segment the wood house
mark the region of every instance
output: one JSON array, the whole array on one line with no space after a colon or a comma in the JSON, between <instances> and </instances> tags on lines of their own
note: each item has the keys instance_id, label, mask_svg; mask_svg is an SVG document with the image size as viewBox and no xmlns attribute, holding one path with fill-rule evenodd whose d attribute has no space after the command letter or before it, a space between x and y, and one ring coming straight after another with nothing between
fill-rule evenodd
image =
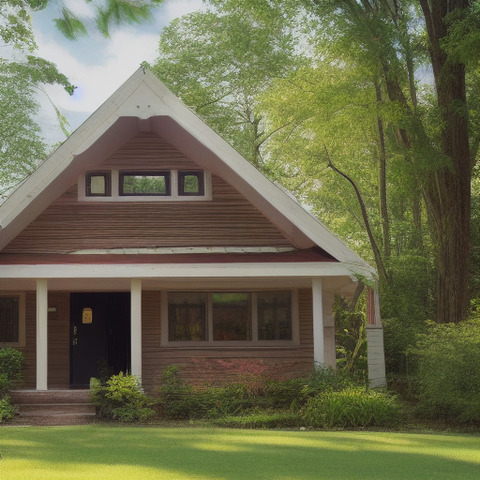
<instances>
[{"instance_id":1,"label":"wood house","mask_svg":"<svg viewBox=\"0 0 480 480\"><path fill-rule=\"evenodd\" d=\"M140 377L147 392L160 384L161 373L167 365L179 365L184 376L193 380L222 380L242 369L258 369L264 374L288 376L307 374L315 362L335 366L335 340L332 307L336 294L351 296L359 278L375 279L375 271L339 240L285 191L272 183L187 108L150 72L139 69L0 206L0 345L18 347L25 355L24 388L43 390L88 387L90 378L104 371L128 371ZM368 331L371 384L384 385L383 335L377 308L370 320Z\"/></svg>"}]
</instances>

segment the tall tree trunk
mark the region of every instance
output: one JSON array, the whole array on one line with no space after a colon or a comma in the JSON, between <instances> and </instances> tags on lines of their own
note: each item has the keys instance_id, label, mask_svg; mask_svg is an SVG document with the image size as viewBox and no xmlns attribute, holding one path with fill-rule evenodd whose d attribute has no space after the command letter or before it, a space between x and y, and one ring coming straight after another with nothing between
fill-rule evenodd
<instances>
[{"instance_id":1,"label":"tall tree trunk","mask_svg":"<svg viewBox=\"0 0 480 480\"><path fill-rule=\"evenodd\" d=\"M390 217L388 212L387 197L386 166L386 152L384 131L382 119L377 112L376 118L377 122L377 129L379 148L379 196L380 212L382 225L383 247L385 260L388 261L391 255ZM379 106L382 102L381 86L375 81L376 99Z\"/></svg>"},{"instance_id":2,"label":"tall tree trunk","mask_svg":"<svg viewBox=\"0 0 480 480\"><path fill-rule=\"evenodd\" d=\"M442 39L448 35L447 15L456 9L465 10L468 6L468 0L419 0L425 17L438 102L440 108L444 127L441 133L442 149L448 164L431 175L426 191L427 206L433 219L436 231L438 268L437 295L437 321L441 323L462 321L468 313L469 300L468 281L470 250L471 179L472 171L469 147L467 110L466 103L465 66L448 57L441 45Z\"/></svg>"}]
</instances>

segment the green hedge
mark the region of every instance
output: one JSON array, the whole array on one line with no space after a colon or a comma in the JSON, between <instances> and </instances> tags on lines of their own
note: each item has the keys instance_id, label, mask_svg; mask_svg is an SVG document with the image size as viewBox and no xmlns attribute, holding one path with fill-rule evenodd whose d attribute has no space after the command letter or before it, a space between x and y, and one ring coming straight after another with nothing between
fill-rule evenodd
<instances>
[{"instance_id":1,"label":"green hedge","mask_svg":"<svg viewBox=\"0 0 480 480\"><path fill-rule=\"evenodd\" d=\"M480 425L480 318L475 318L460 324L430 324L428 333L420 337L416 349L412 352L416 355L418 364L419 415L454 423Z\"/></svg>"},{"instance_id":2,"label":"green hedge","mask_svg":"<svg viewBox=\"0 0 480 480\"><path fill-rule=\"evenodd\" d=\"M377 427L393 427L401 421L401 407L396 398L385 393L356 387L350 387L341 391L328 391L309 399L302 413L308 425L318 428L354 428Z\"/></svg>"}]
</instances>

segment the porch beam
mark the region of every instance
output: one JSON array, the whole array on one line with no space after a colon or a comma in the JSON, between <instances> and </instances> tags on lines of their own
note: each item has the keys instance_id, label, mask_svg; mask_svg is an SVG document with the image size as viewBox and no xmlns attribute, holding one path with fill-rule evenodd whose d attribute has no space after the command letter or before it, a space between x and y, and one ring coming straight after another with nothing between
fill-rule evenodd
<instances>
[{"instance_id":1,"label":"porch beam","mask_svg":"<svg viewBox=\"0 0 480 480\"><path fill-rule=\"evenodd\" d=\"M314 355L314 362L320 364L325 364L324 326L323 301L323 284L321 278L314 278L312 281L312 290L313 312L313 333Z\"/></svg>"},{"instance_id":2,"label":"porch beam","mask_svg":"<svg viewBox=\"0 0 480 480\"><path fill-rule=\"evenodd\" d=\"M36 390L48 390L48 281L45 279L38 279L36 282Z\"/></svg>"},{"instance_id":3,"label":"porch beam","mask_svg":"<svg viewBox=\"0 0 480 480\"><path fill-rule=\"evenodd\" d=\"M142 307L142 281L139 279L132 279L131 282L131 373L136 376L141 380L142 376L142 313L141 315Z\"/></svg>"}]
</instances>

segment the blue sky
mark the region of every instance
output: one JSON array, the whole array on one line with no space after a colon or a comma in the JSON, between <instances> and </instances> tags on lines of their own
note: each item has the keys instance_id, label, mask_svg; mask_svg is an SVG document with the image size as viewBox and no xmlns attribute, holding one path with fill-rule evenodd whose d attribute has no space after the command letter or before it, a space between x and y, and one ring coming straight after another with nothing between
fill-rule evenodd
<instances>
[{"instance_id":1,"label":"blue sky","mask_svg":"<svg viewBox=\"0 0 480 480\"><path fill-rule=\"evenodd\" d=\"M139 25L131 25L122 27L112 33L111 38L106 39L92 30L89 37L82 37L75 41L66 40L56 28L52 18L58 17L58 6L53 5L44 10L33 15L33 24L38 47L37 55L51 61L57 65L60 71L66 75L72 83L78 87L72 98L60 87L47 87L46 93L66 117L70 124L70 131L74 130L108 98L139 66L142 61L153 61L157 55L159 34L163 26L175 18L202 7L202 0L166 0L165 4L156 10L154 19L150 22ZM42 107L40 118L46 139L50 143L61 141L65 138L59 127L55 115L46 95L40 93L40 100ZM93 18L93 11L83 2L76 0L66 0L67 5L73 11Z\"/></svg>"}]
</instances>

